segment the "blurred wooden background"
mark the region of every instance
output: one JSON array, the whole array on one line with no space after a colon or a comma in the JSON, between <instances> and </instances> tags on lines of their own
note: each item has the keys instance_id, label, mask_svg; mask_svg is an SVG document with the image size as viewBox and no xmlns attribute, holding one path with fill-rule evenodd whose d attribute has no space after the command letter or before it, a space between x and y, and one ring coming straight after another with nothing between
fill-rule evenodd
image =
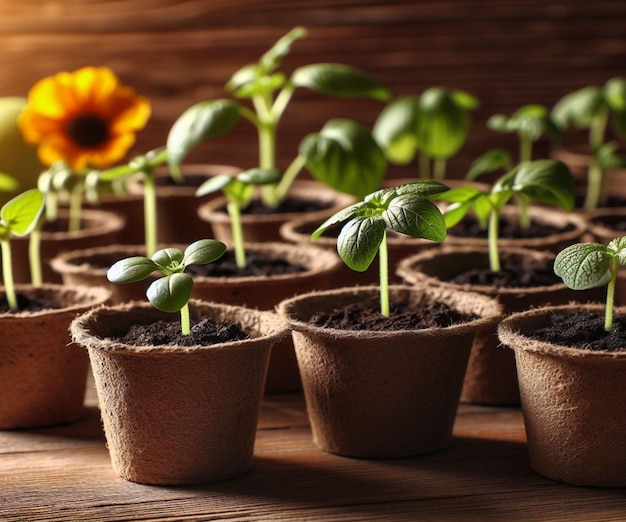
<instances>
[{"instance_id":1,"label":"blurred wooden background","mask_svg":"<svg viewBox=\"0 0 626 522\"><path fill-rule=\"evenodd\" d=\"M495 134L484 126L487 118L497 112L510 113L526 102L551 105L567 92L589 84L601 84L611 77L626 74L626 1L620 0L590 2L586 0L424 0L254 0L1 0L0 5L0 96L25 96L31 85L44 76L89 65L106 65L153 102L153 116L147 128L139 136L136 153L163 144L174 119L190 105L201 100L226 96L222 86L240 66L256 60L274 41L296 25L308 27L309 37L296 43L284 66L288 70L311 62L334 61L366 69L390 87L395 95L417 94L434 85L467 90L483 102L475 115L470 141L450 164L452 175L463 175L470 160L494 145L506 145L510 137ZM308 132L317 131L329 117L351 117L370 127L383 106L379 102L336 100L299 90L282 123L279 157L284 164L292 159L301 138ZM245 121L231 138L222 138L197 152L191 159L235 164L245 167L256 166L256 135Z\"/></svg>"}]
</instances>

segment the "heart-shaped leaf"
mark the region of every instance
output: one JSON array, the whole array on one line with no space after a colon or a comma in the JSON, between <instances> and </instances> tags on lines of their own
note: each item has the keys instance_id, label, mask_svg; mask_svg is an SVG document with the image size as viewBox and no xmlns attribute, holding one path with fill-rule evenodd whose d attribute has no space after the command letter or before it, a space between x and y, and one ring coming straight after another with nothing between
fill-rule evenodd
<instances>
[{"instance_id":1,"label":"heart-shaped leaf","mask_svg":"<svg viewBox=\"0 0 626 522\"><path fill-rule=\"evenodd\" d=\"M369 267L376 256L381 243L384 240L386 225L382 218L378 217L369 217L367 218L356 218L351 220L344 225L339 234L337 240L337 250L339 255L348 267L358 272L363 272Z\"/></svg>"},{"instance_id":2,"label":"heart-shaped leaf","mask_svg":"<svg viewBox=\"0 0 626 522\"><path fill-rule=\"evenodd\" d=\"M611 258L605 246L597 243L578 243L565 248L555 257L554 271L564 282L569 288L576 290L582 290L599 287L608 283L611 278Z\"/></svg>"},{"instance_id":3,"label":"heart-shaped leaf","mask_svg":"<svg viewBox=\"0 0 626 522\"><path fill-rule=\"evenodd\" d=\"M30 189L9 200L0 210L0 219L4 227L10 230L10 233L17 236L25 236L29 234L36 225L43 211L44 205L44 195L39 189Z\"/></svg>"},{"instance_id":4,"label":"heart-shaped leaf","mask_svg":"<svg viewBox=\"0 0 626 522\"><path fill-rule=\"evenodd\" d=\"M147 298L155 307L164 312L172 313L181 310L187 303L191 297L193 289L193 279L188 274L182 273L175 273L156 280L148 287L146 294Z\"/></svg>"}]
</instances>

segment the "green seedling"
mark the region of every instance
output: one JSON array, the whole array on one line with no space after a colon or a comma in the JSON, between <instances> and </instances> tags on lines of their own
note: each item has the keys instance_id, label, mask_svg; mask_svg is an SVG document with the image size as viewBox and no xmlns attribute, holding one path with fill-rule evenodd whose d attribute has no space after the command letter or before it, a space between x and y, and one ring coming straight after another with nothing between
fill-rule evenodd
<instances>
[{"instance_id":1,"label":"green seedling","mask_svg":"<svg viewBox=\"0 0 626 522\"><path fill-rule=\"evenodd\" d=\"M333 225L343 224L337 239L337 252L346 265L353 270L360 272L367 270L378 253L379 260L381 314L388 317L390 313L388 275L387 229L414 237L440 242L444 240L447 234L444 218L438 208L429 198L445 191L449 188L440 183L428 180L406 184L393 188L379 190L366 196L362 201L345 208L329 218L313 232L311 239L315 240Z\"/></svg>"},{"instance_id":2,"label":"green seedling","mask_svg":"<svg viewBox=\"0 0 626 522\"><path fill-rule=\"evenodd\" d=\"M573 210L575 194L573 177L568 167L558 160L537 160L529 162L523 162L496 181L488 193L475 187L459 187L438 195L437 199L450 204L444 212L446 225L449 229L460 222L470 211L474 212L480 225L484 228L488 228L488 238L490 269L494 271L500 271L501 267L498 245L499 233L499 221L502 209L514 196L521 196L527 201L533 201L556 206L568 211Z\"/></svg>"},{"instance_id":3,"label":"green seedling","mask_svg":"<svg viewBox=\"0 0 626 522\"><path fill-rule=\"evenodd\" d=\"M258 166L262 169L276 169L276 141L279 125L296 89L303 88L326 95L344 98L367 97L384 101L390 98L389 90L365 72L343 64L325 63L312 64L296 68L289 76L280 70L283 59L290 53L292 45L307 34L305 28L297 27L280 39L255 63L244 66L231 77L225 88L235 99L219 99L200 102L187 109L172 126L167 139L168 164L174 176L180 176L181 163L191 150L199 144L228 134L237 126L241 118L249 121L257 129L259 156ZM280 201L281 194L274 193L275 184L263 188L263 200L268 206L275 207ZM248 100L250 106L237 100ZM285 192L284 182L280 192Z\"/></svg>"},{"instance_id":4,"label":"green seedling","mask_svg":"<svg viewBox=\"0 0 626 522\"><path fill-rule=\"evenodd\" d=\"M15 197L6 203L0 210L0 242L2 257L2 271L7 301L11 310L18 310L18 304L12 269L12 261L10 241L11 236L25 237L35 228L43 212L44 206L44 194L37 189L31 189Z\"/></svg>"},{"instance_id":5,"label":"green seedling","mask_svg":"<svg viewBox=\"0 0 626 522\"><path fill-rule=\"evenodd\" d=\"M114 283L130 283L144 280L154 272L159 272L164 276L150 283L146 295L151 304L161 311L172 313L180 311L181 319L181 330L184 336L190 333L189 301L193 291L193 280L191 276L183 271L189 266L195 264L201 265L210 263L221 257L226 249L226 245L216 240L205 239L196 241L187 247L184 252L176 248L167 248L159 250L151 257L134 256L118 261L111 266L107 273L108 280Z\"/></svg>"},{"instance_id":6,"label":"green seedling","mask_svg":"<svg viewBox=\"0 0 626 522\"><path fill-rule=\"evenodd\" d=\"M103 171L93 171L86 177L86 193L91 200L98 200L98 188L103 183L108 187L122 185L129 177L138 175L142 177L143 185L144 227L144 236L146 255L151 256L156 252L158 241L158 225L156 183L156 169L167 161L167 153L162 147L136 157L127 164Z\"/></svg>"},{"instance_id":7,"label":"green seedling","mask_svg":"<svg viewBox=\"0 0 626 522\"><path fill-rule=\"evenodd\" d=\"M626 265L626 237L612 239L606 246L598 243L591 242L575 244L567 247L556 255L554 266L554 271L568 287L574 290L582 290L601 287L607 284L607 294L605 306L605 322L604 327L606 331L611 331L613 324L613 316L614 296L617 274L620 267Z\"/></svg>"},{"instance_id":8,"label":"green seedling","mask_svg":"<svg viewBox=\"0 0 626 522\"><path fill-rule=\"evenodd\" d=\"M419 168L420 178L441 180L445 178L448 159L457 153L464 143L468 135L471 122L471 111L478 107L479 101L468 93L459 90L451 91L438 87L425 90L420 96L405 96L397 98L386 106L379 116L374 126L373 135L385 152L387 159L395 164L406 165L412 161L419 152Z\"/></svg>"},{"instance_id":9,"label":"green seedling","mask_svg":"<svg viewBox=\"0 0 626 522\"><path fill-rule=\"evenodd\" d=\"M281 178L281 172L277 169L262 169L258 168L241 172L235 177L225 174L214 176L200 185L196 191L196 196L201 197L221 190L228 202L226 208L230 218L231 232L236 263L237 267L241 269L246 267L246 257L241 218L242 209L249 205L254 194L255 187L275 183Z\"/></svg>"},{"instance_id":10,"label":"green seedling","mask_svg":"<svg viewBox=\"0 0 626 522\"><path fill-rule=\"evenodd\" d=\"M612 78L602 86L588 86L567 94L556 103L551 112L552 119L563 132L570 127L588 131L588 146L591 157L587 175L587 190L584 205L585 210L591 210L606 202L607 196L609 171L626 165L626 161L616 153L618 143L605 139L609 125L617 137L626 138L626 78Z\"/></svg>"}]
</instances>

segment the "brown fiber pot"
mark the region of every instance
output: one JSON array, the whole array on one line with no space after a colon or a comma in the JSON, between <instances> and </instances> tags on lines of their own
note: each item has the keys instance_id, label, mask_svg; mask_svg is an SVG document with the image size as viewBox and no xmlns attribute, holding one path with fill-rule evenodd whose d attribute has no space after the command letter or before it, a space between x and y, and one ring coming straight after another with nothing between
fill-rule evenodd
<instances>
[{"instance_id":1,"label":"brown fiber pot","mask_svg":"<svg viewBox=\"0 0 626 522\"><path fill-rule=\"evenodd\" d=\"M439 249L426 252L406 258L399 266L398 273L407 284L438 286L453 291L469 291L492 297L502 303L504 315L547 304L563 304L573 301L583 301L600 299L601 294L598 290L578 291L569 290L563 282L548 286L507 288L477 285L463 285L450 282L454 276L472 267L479 268L489 268L488 248L443 246ZM476 335L460 400L466 403L516 406L520 404L519 391L514 357L511 352L500 347L497 339L495 326L491 330L485 329ZM555 254L526 249L502 248L500 252L504 263L505 256L526 256L532 259L553 261Z\"/></svg>"},{"instance_id":2,"label":"brown fiber pot","mask_svg":"<svg viewBox=\"0 0 626 522\"><path fill-rule=\"evenodd\" d=\"M536 250L547 250L556 254L565 247L583 240L587 227L585 219L577 213L568 213L561 210L538 206L529 207L529 218L534 222L552 226L563 230L556 233L541 237L517 238L500 237L498 241L500 248L524 248ZM482 237L465 237L455 235L455 230L453 226L449 230L445 241L445 245L474 247L479 248L487 246L487 239ZM513 205L506 205L501 214L502 219L517 222L519 212L517 207ZM566 230L566 226L571 226L571 230Z\"/></svg>"},{"instance_id":3,"label":"brown fiber pot","mask_svg":"<svg viewBox=\"0 0 626 522\"><path fill-rule=\"evenodd\" d=\"M332 277L342 264L337 254L312 245L299 245L267 242L269 243L248 243L245 251L265 254L270 257L278 257L305 268L304 272L283 275L228 277L194 277L194 297L204 300L249 307L264 310L273 310L280 301L309 291L329 288ZM283 393L301 390L301 383L292 341L289 336L273 348L267 379L266 392L271 393Z\"/></svg>"},{"instance_id":4,"label":"brown fiber pot","mask_svg":"<svg viewBox=\"0 0 626 522\"><path fill-rule=\"evenodd\" d=\"M527 334L549 322L547 318L556 311L576 312L583 310L593 310L603 315L604 305L586 306L572 305L557 307L547 307L511 315L502 322L498 330L500 341L514 351L517 363L522 403L531 467L541 475L573 485L613 487L626 487L626 389L623 382L626 371L626 352L606 352L586 350L556 345L529 338Z\"/></svg>"},{"instance_id":5,"label":"brown fiber pot","mask_svg":"<svg viewBox=\"0 0 626 522\"><path fill-rule=\"evenodd\" d=\"M95 309L78 317L70 326L74 342L87 349L91 363L108 447L113 468L121 477L134 482L159 485L187 485L214 482L242 474L252 466L257 422L271 347L288 333L284 324L274 313L191 300L190 308L192 322L205 317L239 324L252 338L247 340L204 346L183 347L171 346L130 346L110 338L124 335L132 324L148 324L158 320L177 321L180 315L160 312L147 303L135 303Z\"/></svg>"},{"instance_id":6,"label":"brown fiber pot","mask_svg":"<svg viewBox=\"0 0 626 522\"><path fill-rule=\"evenodd\" d=\"M314 441L323 451L356 458L394 458L414 456L442 450L449 445L468 357L476 330L496 323L502 310L494 300L474 294L454 292L440 288L399 286L391 285L390 290L391 300L406 300L420 308L435 302L444 302L460 312L478 315L478 319L448 327L384 332L330 329L311 325L308 320L318 311L332 309L378 296L379 287L355 287L308 293L282 302L277 309L291 327Z\"/></svg>"},{"instance_id":7,"label":"brown fiber pot","mask_svg":"<svg viewBox=\"0 0 626 522\"><path fill-rule=\"evenodd\" d=\"M245 242L280 241L284 240L280 234L280 228L283 223L305 216L325 218L355 202L355 197L338 192L316 181L297 180L289 190L288 195L304 200L317 202L324 206L323 210L301 213L292 212L284 213L250 214L242 213L241 219L244 239ZM223 196L211 200L201 205L198 212L201 220L212 225L214 237L228 245L232 245L231 222L228 214L224 209L227 201Z\"/></svg>"},{"instance_id":8,"label":"brown fiber pot","mask_svg":"<svg viewBox=\"0 0 626 522\"><path fill-rule=\"evenodd\" d=\"M43 281L49 283L62 283L62 276L54 271L50 264L51 259L64 252L105 245L120 243L120 239L124 226L124 218L114 213L101 210L83 209L81 229L75 232L67 232L68 211L62 208L59 212L58 225L64 227L61 231L46 231L46 224L41 235L41 247L42 273ZM31 284L31 277L28 259L29 237L17 237L12 240L14 278L17 283Z\"/></svg>"},{"instance_id":9,"label":"brown fiber pot","mask_svg":"<svg viewBox=\"0 0 626 522\"><path fill-rule=\"evenodd\" d=\"M0 429L29 428L68 423L78 420L84 413L84 401L89 362L83 350L72 344L68 329L72 320L77 314L106 302L109 294L103 289L45 284L40 288L34 288L28 285L17 285L16 290L19 294L50 299L58 303L58 308L38 311L0 314L0 329L2 333L0 345Z\"/></svg>"}]
</instances>

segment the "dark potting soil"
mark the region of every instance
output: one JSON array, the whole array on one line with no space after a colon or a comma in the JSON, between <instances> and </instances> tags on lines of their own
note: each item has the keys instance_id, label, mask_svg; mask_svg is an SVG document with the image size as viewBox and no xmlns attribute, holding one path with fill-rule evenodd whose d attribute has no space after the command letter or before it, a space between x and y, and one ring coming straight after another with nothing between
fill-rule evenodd
<instances>
[{"instance_id":1,"label":"dark potting soil","mask_svg":"<svg viewBox=\"0 0 626 522\"><path fill-rule=\"evenodd\" d=\"M6 299L6 295L0 296L0 313L15 313L24 311L33 312L52 309L59 309L60 305L57 301L43 297L35 297L22 294L18 292L16 296L19 310L15 311L11 310Z\"/></svg>"},{"instance_id":2,"label":"dark potting soil","mask_svg":"<svg viewBox=\"0 0 626 522\"><path fill-rule=\"evenodd\" d=\"M487 286L493 286L505 288L529 288L554 285L563 281L553 272L553 260L532 259L524 256L511 256L501 255L501 270L495 273L487 268L477 268L468 270L455 275L450 281L454 283Z\"/></svg>"},{"instance_id":3,"label":"dark potting soil","mask_svg":"<svg viewBox=\"0 0 626 522\"><path fill-rule=\"evenodd\" d=\"M156 177L155 182L156 186L167 187L199 187L203 182L207 180L207 176L200 174L186 173L181 181L176 180L170 176L160 176Z\"/></svg>"},{"instance_id":4,"label":"dark potting soil","mask_svg":"<svg viewBox=\"0 0 626 522\"><path fill-rule=\"evenodd\" d=\"M592 223L596 225L603 226L612 230L620 232L626 232L626 218L620 216L616 216L612 217L610 216L606 216L601 218L592 219Z\"/></svg>"},{"instance_id":5,"label":"dark potting soil","mask_svg":"<svg viewBox=\"0 0 626 522\"><path fill-rule=\"evenodd\" d=\"M300 265L293 264L283 259L269 257L259 253L251 252L246 252L246 267L240 270L236 265L234 251L226 251L224 255L214 262L206 265L192 265L186 268L186 272L193 277L195 276L218 277L234 277L265 276L280 275L298 273L306 271L306 268Z\"/></svg>"},{"instance_id":6,"label":"dark potting soil","mask_svg":"<svg viewBox=\"0 0 626 522\"><path fill-rule=\"evenodd\" d=\"M525 229L520 227L517 222L512 221L501 218L499 221L499 234L501 238L510 239L522 239L539 238L558 233L562 233L570 231L574 229L573 225L569 224L564 227L559 227L541 223L531 222L531 225ZM480 227L477 221L471 217L467 217L449 230L450 235L458 237L465 237L486 239L488 235L487 229Z\"/></svg>"},{"instance_id":7,"label":"dark potting soil","mask_svg":"<svg viewBox=\"0 0 626 522\"><path fill-rule=\"evenodd\" d=\"M224 322L218 322L205 318L192 326L189 334L183 336L179 321L160 321L144 325L133 325L125 336L117 338L120 342L136 346L154 345L158 346L167 345L190 346L199 345L206 346L221 343L249 339L249 335L243 331L239 324Z\"/></svg>"},{"instance_id":8,"label":"dark potting soil","mask_svg":"<svg viewBox=\"0 0 626 522\"><path fill-rule=\"evenodd\" d=\"M434 327L444 327L473 320L477 316L461 314L442 303L436 303L416 309L408 303L392 303L389 317L383 316L380 312L378 299L364 302L351 304L328 312L319 312L310 318L309 322L317 326L345 330L391 331L404 330L416 330Z\"/></svg>"},{"instance_id":9,"label":"dark potting soil","mask_svg":"<svg viewBox=\"0 0 626 522\"><path fill-rule=\"evenodd\" d=\"M585 349L604 351L624 351L626 347L626 317L614 316L613 321L613 328L607 333L604 328L604 315L593 312L581 312L573 314L557 313L551 315L551 322L548 326L534 330L526 335L535 339L555 344Z\"/></svg>"},{"instance_id":10,"label":"dark potting soil","mask_svg":"<svg viewBox=\"0 0 626 522\"><path fill-rule=\"evenodd\" d=\"M267 207L257 200L253 200L248 207L242 210L242 214L262 215L292 213L301 213L325 210L331 207L331 203L313 199L310 200L287 196L277 207Z\"/></svg>"}]
</instances>

